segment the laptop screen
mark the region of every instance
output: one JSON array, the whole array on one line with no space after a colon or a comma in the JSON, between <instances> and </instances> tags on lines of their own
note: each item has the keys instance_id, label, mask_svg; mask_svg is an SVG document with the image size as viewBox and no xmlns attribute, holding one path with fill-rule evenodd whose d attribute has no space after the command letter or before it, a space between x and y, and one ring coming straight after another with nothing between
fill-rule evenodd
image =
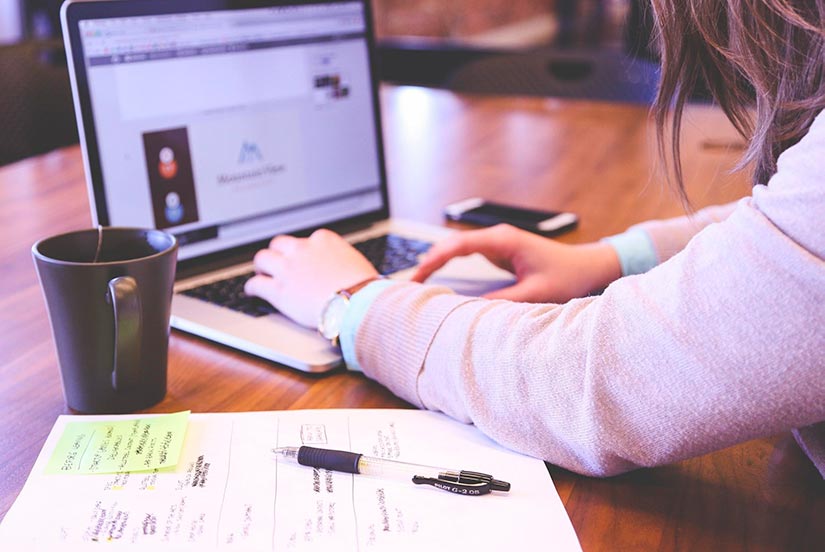
<instances>
[{"instance_id":1,"label":"laptop screen","mask_svg":"<svg viewBox=\"0 0 825 552\"><path fill-rule=\"evenodd\" d=\"M119 226L157 227L177 235L180 243L179 258L183 260L266 239L278 233L302 230L385 208L383 175L373 81L371 76L367 16L363 2L348 1L271 6L153 14L81 18L75 23L83 53L73 52L75 66L82 60L93 128L86 128L87 149L92 150L88 138L92 130L100 182L93 183L95 210L102 223Z\"/></svg>"}]
</instances>

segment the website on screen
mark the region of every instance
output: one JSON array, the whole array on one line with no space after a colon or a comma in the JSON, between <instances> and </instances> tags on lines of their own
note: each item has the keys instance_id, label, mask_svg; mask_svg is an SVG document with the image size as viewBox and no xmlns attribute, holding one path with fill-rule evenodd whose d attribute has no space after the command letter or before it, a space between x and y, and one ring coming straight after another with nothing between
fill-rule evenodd
<instances>
[{"instance_id":1,"label":"website on screen","mask_svg":"<svg viewBox=\"0 0 825 552\"><path fill-rule=\"evenodd\" d=\"M110 221L114 225L151 226L167 229L182 238L181 259L378 209L381 205L380 172L363 7L358 2L334 4L81 21L80 25Z\"/></svg>"}]
</instances>

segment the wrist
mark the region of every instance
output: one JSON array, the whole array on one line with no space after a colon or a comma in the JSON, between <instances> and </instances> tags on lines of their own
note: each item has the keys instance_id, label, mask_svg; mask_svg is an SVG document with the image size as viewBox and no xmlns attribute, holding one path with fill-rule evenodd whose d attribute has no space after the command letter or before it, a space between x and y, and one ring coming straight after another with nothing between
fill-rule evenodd
<instances>
[{"instance_id":1,"label":"wrist","mask_svg":"<svg viewBox=\"0 0 825 552\"><path fill-rule=\"evenodd\" d=\"M333 346L339 346L339 338L344 318L350 306L350 300L353 295L371 283L385 278L377 274L368 278L362 280L348 287L340 289L333 294L327 301L321 311L317 327L319 333L331 342Z\"/></svg>"},{"instance_id":2,"label":"wrist","mask_svg":"<svg viewBox=\"0 0 825 552\"><path fill-rule=\"evenodd\" d=\"M589 288L586 293L597 293L604 289L614 281L622 277L622 267L620 258L615 249L607 242L601 241L580 246L584 251L589 264L586 271L591 277L587 283Z\"/></svg>"},{"instance_id":3,"label":"wrist","mask_svg":"<svg viewBox=\"0 0 825 552\"><path fill-rule=\"evenodd\" d=\"M387 279L380 279L370 283L353 295L350 299L350 305L343 319L339 340L343 358L348 369L352 371L362 371L355 349L355 344L357 333L368 312L380 294L388 288L394 285L398 285L398 281Z\"/></svg>"},{"instance_id":4,"label":"wrist","mask_svg":"<svg viewBox=\"0 0 825 552\"><path fill-rule=\"evenodd\" d=\"M631 228L626 232L605 238L600 241L611 246L618 257L621 268L621 275L626 276L645 273L659 263L658 255L649 234L645 230L638 228Z\"/></svg>"}]
</instances>

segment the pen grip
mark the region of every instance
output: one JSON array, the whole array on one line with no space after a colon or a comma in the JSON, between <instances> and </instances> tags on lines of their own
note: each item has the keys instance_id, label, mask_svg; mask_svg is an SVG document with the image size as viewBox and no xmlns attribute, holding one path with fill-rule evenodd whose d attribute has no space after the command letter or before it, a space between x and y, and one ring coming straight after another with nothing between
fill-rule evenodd
<instances>
[{"instance_id":1,"label":"pen grip","mask_svg":"<svg viewBox=\"0 0 825 552\"><path fill-rule=\"evenodd\" d=\"M297 462L302 465L316 468L348 473L359 474L358 463L362 455L346 451L323 449L305 446L301 446L298 451L297 458Z\"/></svg>"}]
</instances>

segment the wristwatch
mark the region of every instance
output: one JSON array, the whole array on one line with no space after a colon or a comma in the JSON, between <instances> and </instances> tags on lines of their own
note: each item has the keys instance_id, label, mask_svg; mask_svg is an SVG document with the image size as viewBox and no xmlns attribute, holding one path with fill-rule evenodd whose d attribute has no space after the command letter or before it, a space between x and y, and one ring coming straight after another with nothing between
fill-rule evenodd
<instances>
[{"instance_id":1,"label":"wristwatch","mask_svg":"<svg viewBox=\"0 0 825 552\"><path fill-rule=\"evenodd\" d=\"M339 290L330 298L322 309L318 326L318 332L325 338L331 341L333 346L338 347L341 328L344 318L350 304L350 298L358 291L367 285L375 281L383 279L383 276L374 276L358 283L350 287Z\"/></svg>"}]
</instances>

